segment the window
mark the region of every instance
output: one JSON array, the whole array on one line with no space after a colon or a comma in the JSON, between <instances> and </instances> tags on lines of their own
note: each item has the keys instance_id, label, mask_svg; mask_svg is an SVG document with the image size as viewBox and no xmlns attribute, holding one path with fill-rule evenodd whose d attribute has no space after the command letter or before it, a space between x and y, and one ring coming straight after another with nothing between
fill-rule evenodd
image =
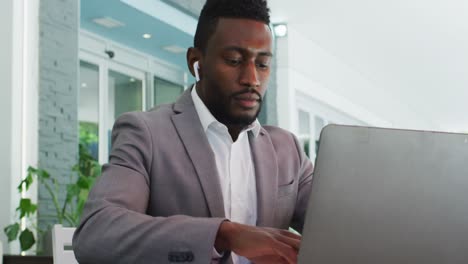
<instances>
[{"instance_id":1,"label":"window","mask_svg":"<svg viewBox=\"0 0 468 264\"><path fill-rule=\"evenodd\" d=\"M80 130L93 140L93 144L88 148L93 155L101 164L107 162L111 146L111 132L116 119L125 112L136 111L143 111L157 105L175 101L184 90L188 77L184 69L179 68L162 60L118 44L88 32L81 31L80 36L80 73L82 86L79 92L80 101L79 106ZM111 59L101 51L109 48L118 55Z\"/></svg>"},{"instance_id":2,"label":"window","mask_svg":"<svg viewBox=\"0 0 468 264\"><path fill-rule=\"evenodd\" d=\"M322 129L329 123L325 119L319 116L314 115L310 112L306 110L298 109L298 138L305 152L309 158L314 159L317 155L320 142L320 136Z\"/></svg>"},{"instance_id":3,"label":"window","mask_svg":"<svg viewBox=\"0 0 468 264\"><path fill-rule=\"evenodd\" d=\"M83 61L80 61L80 79L78 113L80 142L84 142L87 146L89 152L94 159L98 161L99 151L99 97L99 68L97 65Z\"/></svg>"},{"instance_id":4,"label":"window","mask_svg":"<svg viewBox=\"0 0 468 264\"><path fill-rule=\"evenodd\" d=\"M107 162L111 144L110 140L112 127L115 121L121 114L131 111L140 111L144 110L145 105L144 101L145 91L144 73L127 67L90 56L84 56L80 62L80 80L81 86L79 92L79 106L78 110L80 133L80 140L86 147L92 156L101 163Z\"/></svg>"},{"instance_id":5,"label":"window","mask_svg":"<svg viewBox=\"0 0 468 264\"><path fill-rule=\"evenodd\" d=\"M335 108L317 99L312 96L299 91L296 92L297 115L297 124L296 128L297 134L304 148L309 155L310 159L315 160L319 148L321 132L326 125L331 124L354 125L366 125L365 123L349 115L343 110Z\"/></svg>"},{"instance_id":6,"label":"window","mask_svg":"<svg viewBox=\"0 0 468 264\"><path fill-rule=\"evenodd\" d=\"M143 110L143 81L135 77L131 76L111 70L109 70L108 86L108 110L109 116L114 121L122 114L126 112L137 111Z\"/></svg>"},{"instance_id":7,"label":"window","mask_svg":"<svg viewBox=\"0 0 468 264\"><path fill-rule=\"evenodd\" d=\"M299 139L301 146L302 144L303 149L308 157L310 157L310 141L311 136L310 131L310 118L309 113L302 110L299 110L298 114L299 120Z\"/></svg>"},{"instance_id":8,"label":"window","mask_svg":"<svg viewBox=\"0 0 468 264\"><path fill-rule=\"evenodd\" d=\"M171 103L177 100L177 98L181 95L185 88L181 85L176 84L157 77L154 77L154 105L156 106L162 104Z\"/></svg>"},{"instance_id":9,"label":"window","mask_svg":"<svg viewBox=\"0 0 468 264\"><path fill-rule=\"evenodd\" d=\"M322 130L325 126L326 125L326 121L323 118L316 116L314 118L314 125L315 131L314 136L315 134L315 141L314 139L315 145L315 153L317 156L319 146L320 144L320 135Z\"/></svg>"}]
</instances>

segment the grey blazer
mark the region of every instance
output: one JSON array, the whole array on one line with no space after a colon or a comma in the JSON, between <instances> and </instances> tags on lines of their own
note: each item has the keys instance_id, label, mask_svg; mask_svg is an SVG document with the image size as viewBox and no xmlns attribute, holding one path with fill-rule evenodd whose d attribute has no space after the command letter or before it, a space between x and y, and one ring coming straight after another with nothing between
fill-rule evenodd
<instances>
[{"instance_id":1,"label":"grey blazer","mask_svg":"<svg viewBox=\"0 0 468 264\"><path fill-rule=\"evenodd\" d=\"M81 263L176 263L180 262L210 264L216 234L219 226L225 219L222 195L214 156L202 127L188 89L175 103L162 106L152 111L125 113L115 123L112 135L112 147L109 163L103 166L102 175L92 190L86 203L81 222L73 237L73 247L77 260ZM257 225L286 229L290 226L301 232L311 185L313 166L291 133L277 127L263 126L257 138L249 137L254 163L257 186L258 216Z\"/></svg>"}]
</instances>

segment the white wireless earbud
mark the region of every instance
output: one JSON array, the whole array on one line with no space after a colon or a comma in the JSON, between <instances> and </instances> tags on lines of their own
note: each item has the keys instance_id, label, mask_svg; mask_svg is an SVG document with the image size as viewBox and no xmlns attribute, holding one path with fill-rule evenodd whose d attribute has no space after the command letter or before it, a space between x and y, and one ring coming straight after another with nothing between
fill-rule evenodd
<instances>
[{"instance_id":1,"label":"white wireless earbud","mask_svg":"<svg viewBox=\"0 0 468 264\"><path fill-rule=\"evenodd\" d=\"M197 82L200 81L199 70L199 61L195 61L193 65L194 70L195 74L195 78Z\"/></svg>"}]
</instances>

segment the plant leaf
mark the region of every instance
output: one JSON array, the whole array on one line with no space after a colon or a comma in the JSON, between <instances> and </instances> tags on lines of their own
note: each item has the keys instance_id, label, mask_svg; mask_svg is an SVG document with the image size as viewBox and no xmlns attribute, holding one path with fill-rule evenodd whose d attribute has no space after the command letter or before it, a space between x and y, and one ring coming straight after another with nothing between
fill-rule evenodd
<instances>
[{"instance_id":1,"label":"plant leaf","mask_svg":"<svg viewBox=\"0 0 468 264\"><path fill-rule=\"evenodd\" d=\"M3 229L8 239L8 242L10 242L16 239L18 235L20 227L19 223L16 223L9 225Z\"/></svg>"},{"instance_id":2,"label":"plant leaf","mask_svg":"<svg viewBox=\"0 0 468 264\"><path fill-rule=\"evenodd\" d=\"M39 169L37 175L41 178L45 179L49 179L50 178L50 174L45 170Z\"/></svg>"},{"instance_id":3,"label":"plant leaf","mask_svg":"<svg viewBox=\"0 0 468 264\"><path fill-rule=\"evenodd\" d=\"M28 217L36 212L37 208L37 205L32 203L30 199L28 198L23 198L20 200L20 204L18 208L17 209L20 213L20 219L26 216L28 216Z\"/></svg>"},{"instance_id":4,"label":"plant leaf","mask_svg":"<svg viewBox=\"0 0 468 264\"><path fill-rule=\"evenodd\" d=\"M76 212L79 219L81 215L85 204L88 198L89 192L89 190L83 190L85 189L81 190L77 200L77 205Z\"/></svg>"},{"instance_id":5,"label":"plant leaf","mask_svg":"<svg viewBox=\"0 0 468 264\"><path fill-rule=\"evenodd\" d=\"M33 178L32 174L28 174L24 181L25 181L26 185L26 189L27 191L33 182Z\"/></svg>"},{"instance_id":6,"label":"plant leaf","mask_svg":"<svg viewBox=\"0 0 468 264\"><path fill-rule=\"evenodd\" d=\"M37 173L37 169L31 166L29 166L27 170L28 173L31 174L36 174Z\"/></svg>"},{"instance_id":7,"label":"plant leaf","mask_svg":"<svg viewBox=\"0 0 468 264\"><path fill-rule=\"evenodd\" d=\"M101 174L101 165L97 162L96 161L93 165L94 168L92 170L92 176L95 178L99 177Z\"/></svg>"},{"instance_id":8,"label":"plant leaf","mask_svg":"<svg viewBox=\"0 0 468 264\"><path fill-rule=\"evenodd\" d=\"M76 184L68 184L67 187L67 191L66 200L67 202L71 202L73 198L73 197L77 197L79 195L80 189Z\"/></svg>"},{"instance_id":9,"label":"plant leaf","mask_svg":"<svg viewBox=\"0 0 468 264\"><path fill-rule=\"evenodd\" d=\"M84 189L89 189L90 187L88 179L86 177L80 176L77 182L78 183L76 183L79 188Z\"/></svg>"},{"instance_id":10,"label":"plant leaf","mask_svg":"<svg viewBox=\"0 0 468 264\"><path fill-rule=\"evenodd\" d=\"M21 251L25 251L29 249L34 245L36 241L35 240L34 235L27 227L26 229L22 231L19 237Z\"/></svg>"},{"instance_id":11,"label":"plant leaf","mask_svg":"<svg viewBox=\"0 0 468 264\"><path fill-rule=\"evenodd\" d=\"M23 185L25 185L25 190L27 191L33 182L33 174L28 172L27 177L23 180L20 183L17 188L19 192L22 192L23 190Z\"/></svg>"}]
</instances>

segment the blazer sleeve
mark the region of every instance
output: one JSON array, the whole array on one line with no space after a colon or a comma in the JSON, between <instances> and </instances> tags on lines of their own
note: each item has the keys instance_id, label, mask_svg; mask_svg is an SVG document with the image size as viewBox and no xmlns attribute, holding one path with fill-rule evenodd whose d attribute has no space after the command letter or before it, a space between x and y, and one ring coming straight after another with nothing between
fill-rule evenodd
<instances>
[{"instance_id":1,"label":"blazer sleeve","mask_svg":"<svg viewBox=\"0 0 468 264\"><path fill-rule=\"evenodd\" d=\"M152 132L148 128L141 113L127 113L120 117L114 125L112 139L112 147L109 163L103 166L102 174L90 193L82 217L81 222L73 237L73 247L75 255L79 263L174 263L178 262L189 263L210 263L215 239L219 226L225 219L219 218L198 218L181 215L176 215L168 217L154 217L146 214L150 196L150 186L153 149Z\"/></svg>"},{"instance_id":2,"label":"blazer sleeve","mask_svg":"<svg viewBox=\"0 0 468 264\"><path fill-rule=\"evenodd\" d=\"M298 172L299 176L298 189L298 193L294 212L291 223L291 227L298 231L298 232L302 233L307 208L311 190L312 184L313 172L314 168L312 162L306 155L304 151L298 141L296 137L292 135L295 143L298 154L299 160L299 168Z\"/></svg>"}]
</instances>

